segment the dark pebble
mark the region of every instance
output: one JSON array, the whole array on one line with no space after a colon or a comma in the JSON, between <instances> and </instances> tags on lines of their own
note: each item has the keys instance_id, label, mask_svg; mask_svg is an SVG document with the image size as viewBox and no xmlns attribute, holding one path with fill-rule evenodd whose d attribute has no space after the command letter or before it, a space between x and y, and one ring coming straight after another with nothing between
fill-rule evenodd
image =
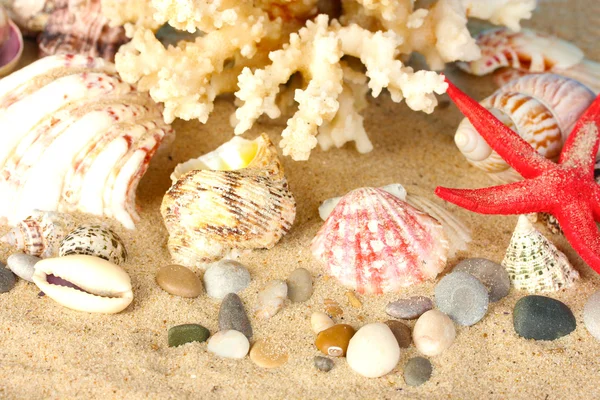
<instances>
[{"instance_id":1,"label":"dark pebble","mask_svg":"<svg viewBox=\"0 0 600 400\"><path fill-rule=\"evenodd\" d=\"M403 299L388 303L385 310L387 314L395 318L402 319L416 319L426 312L433 308L433 303L430 298L422 296L414 296L409 298Z\"/></svg>"},{"instance_id":2,"label":"dark pebble","mask_svg":"<svg viewBox=\"0 0 600 400\"><path fill-rule=\"evenodd\" d=\"M416 357L409 359L404 369L404 379L408 386L419 386L428 381L432 374L432 366L429 360L425 358L421 357Z\"/></svg>"},{"instance_id":3,"label":"dark pebble","mask_svg":"<svg viewBox=\"0 0 600 400\"><path fill-rule=\"evenodd\" d=\"M326 357L320 356L315 356L314 359L314 363L316 368L321 371L325 372L329 372L334 366L334 361Z\"/></svg>"},{"instance_id":4,"label":"dark pebble","mask_svg":"<svg viewBox=\"0 0 600 400\"><path fill-rule=\"evenodd\" d=\"M530 295L522 298L517 302L513 311L513 322L516 333L526 339L545 340L554 340L569 334L576 329L576 320L570 309L563 303L559 301L548 297L535 295Z\"/></svg>"},{"instance_id":5,"label":"dark pebble","mask_svg":"<svg viewBox=\"0 0 600 400\"><path fill-rule=\"evenodd\" d=\"M168 347L176 347L187 343L194 342L203 342L207 340L210 336L210 332L204 327L198 324L185 324L183 325L175 326L169 329L168 334Z\"/></svg>"},{"instance_id":6,"label":"dark pebble","mask_svg":"<svg viewBox=\"0 0 600 400\"><path fill-rule=\"evenodd\" d=\"M15 275L8 269L7 269L3 263L0 263L0 293L4 293L10 291L14 286L16 282Z\"/></svg>"},{"instance_id":7,"label":"dark pebble","mask_svg":"<svg viewBox=\"0 0 600 400\"><path fill-rule=\"evenodd\" d=\"M412 340L412 335L411 328L399 321L393 320L389 320L384 322L390 329L394 335L397 341L400 348L407 348L411 346Z\"/></svg>"},{"instance_id":8,"label":"dark pebble","mask_svg":"<svg viewBox=\"0 0 600 400\"><path fill-rule=\"evenodd\" d=\"M242 302L239 296L234 293L229 293L224 298L221 304L218 317L219 325L219 330L223 331L228 330L235 330L241 332L249 339L253 336L253 331Z\"/></svg>"}]
</instances>

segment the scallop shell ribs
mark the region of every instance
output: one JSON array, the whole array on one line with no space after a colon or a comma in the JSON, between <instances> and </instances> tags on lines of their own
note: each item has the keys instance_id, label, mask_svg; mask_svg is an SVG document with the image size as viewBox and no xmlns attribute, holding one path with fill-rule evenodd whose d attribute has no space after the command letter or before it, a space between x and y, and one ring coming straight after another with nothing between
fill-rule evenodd
<instances>
[{"instance_id":1,"label":"scallop shell ribs","mask_svg":"<svg viewBox=\"0 0 600 400\"><path fill-rule=\"evenodd\" d=\"M67 212L79 211L114 218L131 230L138 216L135 207L135 191L151 159L164 137L172 133L172 128L163 122L162 108L155 104L148 95L137 92L134 87L123 82L115 72L114 65L101 59L75 55L60 55L43 58L16 72L0 81L0 193L0 215L12 225L30 215L34 209Z\"/></svg>"}]
</instances>

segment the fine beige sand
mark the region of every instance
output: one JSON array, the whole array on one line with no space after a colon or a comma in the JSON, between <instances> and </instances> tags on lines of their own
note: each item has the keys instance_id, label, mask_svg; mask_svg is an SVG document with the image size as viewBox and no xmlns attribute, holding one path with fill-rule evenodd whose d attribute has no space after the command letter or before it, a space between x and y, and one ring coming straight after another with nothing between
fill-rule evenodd
<instances>
[{"instance_id":1,"label":"fine beige sand","mask_svg":"<svg viewBox=\"0 0 600 400\"><path fill-rule=\"evenodd\" d=\"M403 183L411 192L434 199L433 189L438 185L475 188L492 184L485 174L469 166L453 144L453 133L462 115L443 97L442 106L431 115L413 112L403 104L394 104L386 94L371 100L365 115L365 124L376 149L362 156L350 146L325 152L316 149L307 163L283 159L289 183L298 203L296 222L291 232L272 250L255 252L242 258L252 274L252 285L240 294L248 311L254 308L258 291L271 279L284 279L297 267L305 267L314 275L315 293L307 303L289 304L269 321L252 320L256 339L267 339L289 353L289 362L277 370L262 370L247 358L237 361L220 359L206 351L206 343L172 348L167 347L167 330L176 324L199 323L216 333L219 303L203 295L193 300L171 296L158 287L153 278L158 267L171 262L166 247L167 235L158 209L163 195L170 185L169 174L177 163L210 151L233 136L227 120L234 108L230 99L220 100L208 124L175 122L177 137L170 154L157 157L138 188L138 201L142 217L135 231L128 231L108 220L125 241L131 258L124 267L133 281L135 299L130 307L118 315L95 315L68 310L47 297L39 297L36 285L20 280L12 291L0 295L0 398L11 399L107 399L264 398L559 399L600 399L600 343L589 334L583 324L582 311L587 297L600 288L600 277L585 265L562 237L541 229L564 251L583 277L574 288L549 294L570 306L577 319L577 330L556 341L530 341L517 337L512 326L512 308L525 293L514 290L500 302L492 304L486 317L473 327L458 327L456 342L442 355L431 358L434 370L430 381L418 388L407 387L402 377L403 365L419 352L413 347L403 351L397 368L384 378L366 379L352 372L344 359L337 359L331 373L318 372L313 365L313 357L318 354L309 322L311 312L322 309L325 297L338 301L345 313L337 320L358 328L367 323L388 320L383 308L389 301L413 295L433 296L434 282L408 288L401 293L379 296L359 296L363 306L355 309L348 303L344 288L324 276L322 268L312 259L308 245L322 223L316 211L321 201L361 186L377 186L395 182ZM597 0L542 1L532 21L525 24L559 35L583 47L589 58L599 60L600 10ZM448 262L447 272L462 258L485 257L501 262L517 219L513 216L482 216L448 205L472 230L474 240L467 250ZM493 91L492 79L470 77L449 66L448 74L457 84L479 100ZM266 131L277 144L285 121L261 120L250 136ZM5 261L12 249L1 246L0 259Z\"/></svg>"}]
</instances>

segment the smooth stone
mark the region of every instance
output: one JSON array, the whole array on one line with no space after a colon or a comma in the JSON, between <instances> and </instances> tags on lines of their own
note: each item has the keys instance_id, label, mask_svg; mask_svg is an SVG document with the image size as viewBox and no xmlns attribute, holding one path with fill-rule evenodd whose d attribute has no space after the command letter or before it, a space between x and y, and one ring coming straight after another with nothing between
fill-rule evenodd
<instances>
[{"instance_id":1,"label":"smooth stone","mask_svg":"<svg viewBox=\"0 0 600 400\"><path fill-rule=\"evenodd\" d=\"M430 298L423 296L414 296L409 298L403 299L388 303L384 311L393 318L404 319L416 319L426 312L433 308L433 302Z\"/></svg>"},{"instance_id":2,"label":"smooth stone","mask_svg":"<svg viewBox=\"0 0 600 400\"><path fill-rule=\"evenodd\" d=\"M207 340L210 336L210 332L204 327L198 324L185 324L171 327L168 332L168 347L176 347L187 343L194 342L203 342Z\"/></svg>"},{"instance_id":3,"label":"smooth stone","mask_svg":"<svg viewBox=\"0 0 600 400\"><path fill-rule=\"evenodd\" d=\"M438 309L449 316L453 321L460 325L467 326L473 325L482 319L485 315L488 309L489 299L488 291L484 285L476 278L468 273L459 271L450 273L440 280L435 289L435 302Z\"/></svg>"},{"instance_id":4,"label":"smooth stone","mask_svg":"<svg viewBox=\"0 0 600 400\"><path fill-rule=\"evenodd\" d=\"M255 317L263 319L268 319L275 315L283 307L287 294L288 288L286 282L281 280L273 280L267 284L267 285L258 295L258 302L255 311Z\"/></svg>"},{"instance_id":5,"label":"smooth stone","mask_svg":"<svg viewBox=\"0 0 600 400\"><path fill-rule=\"evenodd\" d=\"M288 361L288 354L269 342L264 340L258 340L252 347L249 355L251 360L259 367L269 369L280 367Z\"/></svg>"},{"instance_id":6,"label":"smooth stone","mask_svg":"<svg viewBox=\"0 0 600 400\"><path fill-rule=\"evenodd\" d=\"M313 290L313 284L312 277L309 271L303 268L297 268L290 274L287 280L288 290L288 298L293 302L303 302L308 300L312 296Z\"/></svg>"},{"instance_id":7,"label":"smooth stone","mask_svg":"<svg viewBox=\"0 0 600 400\"><path fill-rule=\"evenodd\" d=\"M221 304L218 317L219 325L219 329L223 331L226 330L235 330L241 332L249 339L252 337L253 333L252 327L245 311L244 306L239 296L233 292L226 295Z\"/></svg>"},{"instance_id":8,"label":"smooth stone","mask_svg":"<svg viewBox=\"0 0 600 400\"><path fill-rule=\"evenodd\" d=\"M355 332L354 328L352 326L345 324L338 324L320 332L317 336L315 343L315 346L324 354L334 357L342 357L346 355L347 350L349 343Z\"/></svg>"},{"instance_id":9,"label":"smooth stone","mask_svg":"<svg viewBox=\"0 0 600 400\"><path fill-rule=\"evenodd\" d=\"M488 291L490 302L496 302L508 295L511 283L508 273L503 266L490 260L482 258L470 258L462 261L454 267L453 272L458 272L460 271L468 273L472 275L476 278L485 286Z\"/></svg>"},{"instance_id":10,"label":"smooth stone","mask_svg":"<svg viewBox=\"0 0 600 400\"><path fill-rule=\"evenodd\" d=\"M335 325L334 321L326 314L318 311L311 314L311 328L315 334L317 334L324 330L325 330Z\"/></svg>"},{"instance_id":11,"label":"smooth stone","mask_svg":"<svg viewBox=\"0 0 600 400\"><path fill-rule=\"evenodd\" d=\"M597 339L600 340L600 290L592 294L584 306L583 317L585 326L589 333Z\"/></svg>"},{"instance_id":12,"label":"smooth stone","mask_svg":"<svg viewBox=\"0 0 600 400\"><path fill-rule=\"evenodd\" d=\"M8 269L7 269L3 263L0 263L0 293L4 293L10 291L14 286L16 282L15 275Z\"/></svg>"},{"instance_id":13,"label":"smooth stone","mask_svg":"<svg viewBox=\"0 0 600 400\"><path fill-rule=\"evenodd\" d=\"M431 310L424 313L416 322L412 333L412 337L416 347L422 354L429 356L435 356L440 354L451 346L456 336L456 330L452 321L447 315L438 310Z\"/></svg>"},{"instance_id":14,"label":"smooth stone","mask_svg":"<svg viewBox=\"0 0 600 400\"><path fill-rule=\"evenodd\" d=\"M244 358L248 353L250 346L249 342L246 336L240 332L235 330L227 330L225 331L220 331L213 335L208 341L207 350L217 356L225 358L238 359Z\"/></svg>"},{"instance_id":15,"label":"smooth stone","mask_svg":"<svg viewBox=\"0 0 600 400\"><path fill-rule=\"evenodd\" d=\"M191 298L198 297L202 292L202 282L194 272L184 266L176 265L169 265L160 267L156 275L156 282L162 289L171 294L182 297Z\"/></svg>"},{"instance_id":16,"label":"smooth stone","mask_svg":"<svg viewBox=\"0 0 600 400\"><path fill-rule=\"evenodd\" d=\"M393 320L389 320L384 322L390 329L394 335L397 341L400 348L407 348L411 346L412 340L411 328L399 321Z\"/></svg>"},{"instance_id":17,"label":"smooth stone","mask_svg":"<svg viewBox=\"0 0 600 400\"><path fill-rule=\"evenodd\" d=\"M573 314L567 305L557 300L548 297L535 295L522 297L515 305L513 312L513 322L516 333L520 336L527 339L544 340L554 340L569 334L576 329L576 320Z\"/></svg>"},{"instance_id":18,"label":"smooth stone","mask_svg":"<svg viewBox=\"0 0 600 400\"><path fill-rule=\"evenodd\" d=\"M347 351L346 357L348 364L352 370L365 377L374 378L380 377L392 371L396 366L400 358L400 348L394 335L388 326L383 323L372 323L364 326L357 331L350 341Z\"/></svg>"},{"instance_id":19,"label":"smooth stone","mask_svg":"<svg viewBox=\"0 0 600 400\"><path fill-rule=\"evenodd\" d=\"M404 379L408 386L419 386L428 381L432 374L432 367L431 363L428 359L421 357L416 357L409 359L404 369Z\"/></svg>"},{"instance_id":20,"label":"smooth stone","mask_svg":"<svg viewBox=\"0 0 600 400\"><path fill-rule=\"evenodd\" d=\"M35 271L34 267L37 262L41 261L41 258L34 256L22 253L15 253L8 257L7 262L8 268L16 275L22 279L33 283L33 275Z\"/></svg>"},{"instance_id":21,"label":"smooth stone","mask_svg":"<svg viewBox=\"0 0 600 400\"><path fill-rule=\"evenodd\" d=\"M251 280L249 271L239 262L232 260L222 260L207 269L203 277L204 283L208 296L218 299L223 299L229 293L239 293L249 285Z\"/></svg>"},{"instance_id":22,"label":"smooth stone","mask_svg":"<svg viewBox=\"0 0 600 400\"><path fill-rule=\"evenodd\" d=\"M315 356L314 359L314 364L317 369L324 372L329 372L334 366L334 361L326 357L320 356Z\"/></svg>"}]
</instances>

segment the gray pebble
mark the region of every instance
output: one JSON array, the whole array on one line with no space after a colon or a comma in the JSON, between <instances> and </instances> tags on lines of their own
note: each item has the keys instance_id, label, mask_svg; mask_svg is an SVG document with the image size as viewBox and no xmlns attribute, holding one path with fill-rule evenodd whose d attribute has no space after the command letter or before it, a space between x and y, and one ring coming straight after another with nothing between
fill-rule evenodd
<instances>
[{"instance_id":1,"label":"gray pebble","mask_svg":"<svg viewBox=\"0 0 600 400\"><path fill-rule=\"evenodd\" d=\"M236 330L244 334L249 339L253 336L253 331L242 302L239 296L233 292L226 295L221 304L218 317L220 331L231 330Z\"/></svg>"},{"instance_id":2,"label":"gray pebble","mask_svg":"<svg viewBox=\"0 0 600 400\"><path fill-rule=\"evenodd\" d=\"M569 334L576 329L576 320L572 312L567 305L555 299L543 296L534 295L530 295L522 298L516 303L513 312L513 321L515 332L520 336L527 339L542 340L554 340Z\"/></svg>"},{"instance_id":3,"label":"gray pebble","mask_svg":"<svg viewBox=\"0 0 600 400\"><path fill-rule=\"evenodd\" d=\"M26 281L33 282L32 277L34 273L34 267L37 262L42 260L38 257L22 253L16 253L8 257L7 262L8 266L13 273Z\"/></svg>"},{"instance_id":4,"label":"gray pebble","mask_svg":"<svg viewBox=\"0 0 600 400\"><path fill-rule=\"evenodd\" d=\"M452 270L455 272L460 271L468 273L472 275L480 281L488 290L490 302L495 302L508 295L511 283L508 273L505 268L501 265L492 261L482 258L470 258L462 261Z\"/></svg>"},{"instance_id":5,"label":"gray pebble","mask_svg":"<svg viewBox=\"0 0 600 400\"><path fill-rule=\"evenodd\" d=\"M326 357L320 356L315 356L314 359L314 364L317 369L324 372L329 372L334 366L334 361Z\"/></svg>"},{"instance_id":6,"label":"gray pebble","mask_svg":"<svg viewBox=\"0 0 600 400\"><path fill-rule=\"evenodd\" d=\"M596 339L600 340L600 290L592 294L584 306L583 316L585 325L590 334L596 338Z\"/></svg>"},{"instance_id":7,"label":"gray pebble","mask_svg":"<svg viewBox=\"0 0 600 400\"><path fill-rule=\"evenodd\" d=\"M481 320L487 312L489 300L488 292L485 286L476 278L468 273L459 271L450 273L440 280L435 289L435 302L438 309L449 316L455 322L460 325L466 326L470 326Z\"/></svg>"},{"instance_id":8,"label":"gray pebble","mask_svg":"<svg viewBox=\"0 0 600 400\"><path fill-rule=\"evenodd\" d=\"M409 298L403 299L388 303L385 309L385 312L392 317L400 319L416 319L424 313L432 309L434 304L430 298L422 296L414 296Z\"/></svg>"},{"instance_id":9,"label":"gray pebble","mask_svg":"<svg viewBox=\"0 0 600 400\"><path fill-rule=\"evenodd\" d=\"M313 290L313 284L312 277L309 271L303 268L296 268L290 275L287 280L288 292L288 298L293 302L303 302L308 300L312 296Z\"/></svg>"},{"instance_id":10,"label":"gray pebble","mask_svg":"<svg viewBox=\"0 0 600 400\"><path fill-rule=\"evenodd\" d=\"M14 287L16 280L15 275L8 269L7 269L3 263L0 263L0 293L4 293L10 291Z\"/></svg>"},{"instance_id":11,"label":"gray pebble","mask_svg":"<svg viewBox=\"0 0 600 400\"><path fill-rule=\"evenodd\" d=\"M203 277L205 289L208 295L213 298L222 299L229 293L238 293L247 287L250 283L250 274L246 268L241 263L231 260L222 260L208 268Z\"/></svg>"},{"instance_id":12,"label":"gray pebble","mask_svg":"<svg viewBox=\"0 0 600 400\"><path fill-rule=\"evenodd\" d=\"M429 360L425 358L421 357L416 357L409 359L404 369L404 379L408 386L419 386L428 381L432 374L432 366Z\"/></svg>"}]
</instances>

